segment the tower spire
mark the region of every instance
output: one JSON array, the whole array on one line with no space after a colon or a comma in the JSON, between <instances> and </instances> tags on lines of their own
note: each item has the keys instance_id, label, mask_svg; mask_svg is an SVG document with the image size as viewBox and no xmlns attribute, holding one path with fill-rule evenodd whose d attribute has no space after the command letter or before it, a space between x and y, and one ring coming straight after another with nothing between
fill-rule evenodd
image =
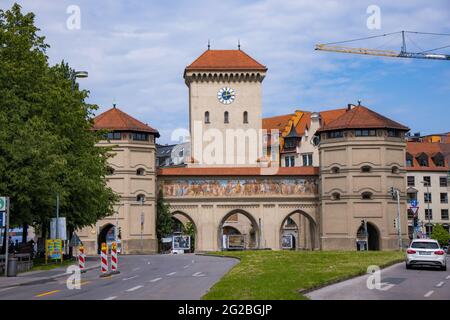
<instances>
[{"instance_id":1,"label":"tower spire","mask_svg":"<svg viewBox=\"0 0 450 320\"><path fill-rule=\"evenodd\" d=\"M210 40L208 38L208 50L210 50Z\"/></svg>"},{"instance_id":2,"label":"tower spire","mask_svg":"<svg viewBox=\"0 0 450 320\"><path fill-rule=\"evenodd\" d=\"M240 43L240 39L238 39L238 49L239 51L241 47Z\"/></svg>"}]
</instances>

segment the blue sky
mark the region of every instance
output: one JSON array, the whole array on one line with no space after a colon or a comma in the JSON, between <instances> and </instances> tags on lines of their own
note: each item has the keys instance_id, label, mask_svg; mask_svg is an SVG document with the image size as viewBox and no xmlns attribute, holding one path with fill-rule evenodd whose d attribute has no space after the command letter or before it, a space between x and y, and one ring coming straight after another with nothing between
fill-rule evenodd
<instances>
[{"instance_id":1,"label":"blue sky","mask_svg":"<svg viewBox=\"0 0 450 320\"><path fill-rule=\"evenodd\" d=\"M25 0L19 2L24 10L36 13L36 22L51 48L47 51L52 64L65 60L76 69L89 71L89 78L80 80L81 87L91 91L89 102L100 105L100 112L110 108L114 101L118 107L159 130L162 135L160 142L169 143L170 133L177 128L188 128L188 91L182 76L184 68L205 50L209 38L213 49L235 49L239 38L242 49L269 68L263 87L263 116L270 116L289 113L296 109L314 111L342 107L361 99L363 104L410 127L413 132L429 133L450 131L450 61L384 58L314 51L314 44L357 38L403 30L450 33L450 1L375 1L283 1L279 0L251 1L224 0L156 1L124 1L120 0L76 1ZM411 36L412 42L408 43L412 51L450 45L450 37ZM391 37L354 44L358 46L400 50L400 37ZM365 22L370 15L366 12L368 5L377 5L381 10L381 30L369 30ZM69 5L78 5L81 11L81 28L74 30L67 29L66 22L70 15L66 11ZM7 9L14 1L0 0L0 8ZM450 53L449 47L442 52Z\"/></svg>"}]
</instances>

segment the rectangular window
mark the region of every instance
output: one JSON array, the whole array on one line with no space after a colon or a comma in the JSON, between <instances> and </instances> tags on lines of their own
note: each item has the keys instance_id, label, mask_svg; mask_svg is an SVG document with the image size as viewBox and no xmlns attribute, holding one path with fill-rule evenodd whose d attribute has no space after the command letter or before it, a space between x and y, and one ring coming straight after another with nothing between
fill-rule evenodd
<instances>
[{"instance_id":1,"label":"rectangular window","mask_svg":"<svg viewBox=\"0 0 450 320\"><path fill-rule=\"evenodd\" d=\"M412 157L407 156L406 159L406 166L408 167L412 167L413 165L413 161Z\"/></svg>"},{"instance_id":2,"label":"rectangular window","mask_svg":"<svg viewBox=\"0 0 450 320\"><path fill-rule=\"evenodd\" d=\"M440 182L440 187L446 187L448 186L448 182L447 177L443 176L445 177L441 177L439 178Z\"/></svg>"},{"instance_id":3,"label":"rectangular window","mask_svg":"<svg viewBox=\"0 0 450 320\"><path fill-rule=\"evenodd\" d=\"M328 138L342 138L343 136L343 132L341 131L331 131L327 133Z\"/></svg>"},{"instance_id":4,"label":"rectangular window","mask_svg":"<svg viewBox=\"0 0 450 320\"><path fill-rule=\"evenodd\" d=\"M446 193L440 193L440 203L448 203L448 194Z\"/></svg>"},{"instance_id":5,"label":"rectangular window","mask_svg":"<svg viewBox=\"0 0 450 320\"><path fill-rule=\"evenodd\" d=\"M295 157L293 156L286 156L285 159L285 166L288 167L294 167L295 165Z\"/></svg>"},{"instance_id":6,"label":"rectangular window","mask_svg":"<svg viewBox=\"0 0 450 320\"><path fill-rule=\"evenodd\" d=\"M432 202L432 198L431 193L424 193L424 202L426 203L430 203Z\"/></svg>"},{"instance_id":7,"label":"rectangular window","mask_svg":"<svg viewBox=\"0 0 450 320\"><path fill-rule=\"evenodd\" d=\"M415 177L413 176L408 176L407 179L407 185L410 186L414 187L415 185Z\"/></svg>"},{"instance_id":8,"label":"rectangular window","mask_svg":"<svg viewBox=\"0 0 450 320\"><path fill-rule=\"evenodd\" d=\"M148 141L148 134L146 133L133 133L132 138L133 136L133 140L138 141Z\"/></svg>"},{"instance_id":9,"label":"rectangular window","mask_svg":"<svg viewBox=\"0 0 450 320\"><path fill-rule=\"evenodd\" d=\"M108 132L107 135L107 139L110 140L121 140L121 133L119 132Z\"/></svg>"},{"instance_id":10,"label":"rectangular window","mask_svg":"<svg viewBox=\"0 0 450 320\"><path fill-rule=\"evenodd\" d=\"M431 220L433 219L432 214L432 209L425 209L425 219L427 220Z\"/></svg>"},{"instance_id":11,"label":"rectangular window","mask_svg":"<svg viewBox=\"0 0 450 320\"><path fill-rule=\"evenodd\" d=\"M429 176L425 176L423 177L424 185L427 186L431 186L431 177Z\"/></svg>"},{"instance_id":12,"label":"rectangular window","mask_svg":"<svg viewBox=\"0 0 450 320\"><path fill-rule=\"evenodd\" d=\"M407 202L409 203L414 200L417 200L417 193L415 192L410 192L412 193L407 193Z\"/></svg>"},{"instance_id":13,"label":"rectangular window","mask_svg":"<svg viewBox=\"0 0 450 320\"><path fill-rule=\"evenodd\" d=\"M388 136L391 137L400 137L400 131L396 130L388 130Z\"/></svg>"},{"instance_id":14,"label":"rectangular window","mask_svg":"<svg viewBox=\"0 0 450 320\"><path fill-rule=\"evenodd\" d=\"M303 154L302 157L303 166L310 166L314 165L312 163L313 158L311 157L314 155L310 154Z\"/></svg>"},{"instance_id":15,"label":"rectangular window","mask_svg":"<svg viewBox=\"0 0 450 320\"><path fill-rule=\"evenodd\" d=\"M441 220L449 220L449 210L447 209L441 209Z\"/></svg>"}]
</instances>

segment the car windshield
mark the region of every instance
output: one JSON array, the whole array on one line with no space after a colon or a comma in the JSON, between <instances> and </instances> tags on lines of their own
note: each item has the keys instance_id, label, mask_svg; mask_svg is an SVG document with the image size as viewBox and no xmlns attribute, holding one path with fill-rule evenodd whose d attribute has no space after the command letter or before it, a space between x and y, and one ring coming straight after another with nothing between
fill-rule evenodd
<instances>
[{"instance_id":1,"label":"car windshield","mask_svg":"<svg viewBox=\"0 0 450 320\"><path fill-rule=\"evenodd\" d=\"M439 245L437 243L433 242L413 242L411 246L412 248L423 249L439 249Z\"/></svg>"}]
</instances>

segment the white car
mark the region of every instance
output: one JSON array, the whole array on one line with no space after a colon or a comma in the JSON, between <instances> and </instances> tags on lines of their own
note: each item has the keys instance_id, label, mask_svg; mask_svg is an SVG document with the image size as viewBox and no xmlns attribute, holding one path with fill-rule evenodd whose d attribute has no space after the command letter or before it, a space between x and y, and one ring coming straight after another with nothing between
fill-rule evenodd
<instances>
[{"instance_id":1,"label":"white car","mask_svg":"<svg viewBox=\"0 0 450 320\"><path fill-rule=\"evenodd\" d=\"M442 270L447 271L446 256L447 256L446 252L442 249L437 241L432 239L414 239L410 244L406 252L406 268L411 270L412 266L418 265L439 266Z\"/></svg>"}]
</instances>

